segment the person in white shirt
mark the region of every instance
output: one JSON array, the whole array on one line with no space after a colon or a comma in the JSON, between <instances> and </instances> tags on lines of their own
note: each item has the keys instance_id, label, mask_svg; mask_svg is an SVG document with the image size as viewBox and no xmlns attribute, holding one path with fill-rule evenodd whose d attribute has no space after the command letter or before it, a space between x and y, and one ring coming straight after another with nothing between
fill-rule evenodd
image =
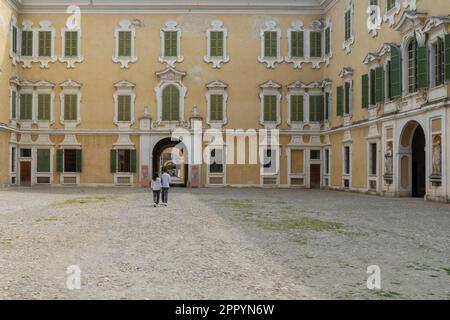
<instances>
[{"instance_id":1,"label":"person in white shirt","mask_svg":"<svg viewBox=\"0 0 450 320\"><path fill-rule=\"evenodd\" d=\"M151 187L153 194L154 207L156 207L159 205L161 192L161 178L156 174L155 173L151 182Z\"/></svg>"},{"instance_id":2,"label":"person in white shirt","mask_svg":"<svg viewBox=\"0 0 450 320\"><path fill-rule=\"evenodd\" d=\"M167 206L168 200L168 196L170 185L170 176L168 173L166 168L164 168L163 171L163 173L161 177L162 187L162 202L164 206Z\"/></svg>"}]
</instances>

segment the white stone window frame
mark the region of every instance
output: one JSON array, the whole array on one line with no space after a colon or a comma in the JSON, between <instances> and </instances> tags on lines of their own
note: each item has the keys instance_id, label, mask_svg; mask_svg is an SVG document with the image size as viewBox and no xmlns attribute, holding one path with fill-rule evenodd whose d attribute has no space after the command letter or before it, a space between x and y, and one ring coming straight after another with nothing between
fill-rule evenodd
<instances>
[{"instance_id":1,"label":"white stone window frame","mask_svg":"<svg viewBox=\"0 0 450 320\"><path fill-rule=\"evenodd\" d=\"M211 63L214 69L220 69L222 63L227 63L231 60L228 54L227 42L228 36L228 29L223 26L223 22L219 20L213 20L210 28L206 30L207 48L207 55L205 55L204 60L207 63ZM223 32L223 57L211 57L211 32Z\"/></svg>"},{"instance_id":2,"label":"white stone window frame","mask_svg":"<svg viewBox=\"0 0 450 320\"><path fill-rule=\"evenodd\" d=\"M332 82L328 80L325 80L324 83L324 93L323 91L324 96L324 123L325 129L329 129L331 124L332 115L333 109L333 93ZM327 105L326 96L327 93L328 95L328 108L327 110L325 109ZM325 110L328 113L326 114L325 115Z\"/></svg>"},{"instance_id":3,"label":"white stone window frame","mask_svg":"<svg viewBox=\"0 0 450 320\"><path fill-rule=\"evenodd\" d=\"M325 20L325 23L323 31L323 54L326 65L329 65L331 60L333 56L333 26L332 19L329 15ZM326 55L325 49L326 45L326 41L325 32L328 27L330 31L330 45L329 43L330 48L330 52Z\"/></svg>"},{"instance_id":4,"label":"white stone window frame","mask_svg":"<svg viewBox=\"0 0 450 320\"><path fill-rule=\"evenodd\" d=\"M383 17L383 21L389 23L390 26L393 26L395 23L395 16L400 13L401 9L401 0L395 0L395 4L394 7L389 10L388 9L388 0L384 0L385 4L385 12Z\"/></svg>"},{"instance_id":5,"label":"white stone window frame","mask_svg":"<svg viewBox=\"0 0 450 320\"><path fill-rule=\"evenodd\" d=\"M138 61L138 57L136 55L135 41L136 35L136 29L130 20L125 19L120 21L118 26L115 30L114 36L115 38L115 51L112 60L115 63L120 63L122 69L128 69L130 63L134 63ZM123 32L123 31L127 32L131 32L131 56L127 57L123 57L119 56L119 32Z\"/></svg>"},{"instance_id":6,"label":"white stone window frame","mask_svg":"<svg viewBox=\"0 0 450 320\"><path fill-rule=\"evenodd\" d=\"M307 34L307 30L304 26L302 20L297 20L291 23L291 27L287 30L288 48L288 54L285 58L286 63L292 63L295 69L301 69L303 63L307 63L309 54L307 48L309 48L309 37ZM303 57L292 57L291 52L292 54L292 32L303 32L304 37L303 38Z\"/></svg>"},{"instance_id":7,"label":"white stone window frame","mask_svg":"<svg viewBox=\"0 0 450 320\"><path fill-rule=\"evenodd\" d=\"M33 46L35 60L32 62L36 62L40 63L40 67L43 69L49 69L49 63L55 63L58 59L55 53L55 29L52 25L51 21L47 20L41 20L38 28L36 28L34 35L35 38L34 43L37 45ZM51 32L51 56L47 57L43 57L39 56L39 32Z\"/></svg>"},{"instance_id":8,"label":"white stone window frame","mask_svg":"<svg viewBox=\"0 0 450 320\"><path fill-rule=\"evenodd\" d=\"M370 183L371 181L375 181L377 186L376 190L378 190L379 186L380 166L380 152L381 142L379 138L380 137L370 137L372 138L368 138L367 143L367 180L368 184L367 188L369 191L370 187ZM371 172L372 156L371 149L371 145L372 145L375 144L376 146L376 157L377 155L375 166L376 164L375 172L376 170L376 174L374 176Z\"/></svg>"},{"instance_id":9,"label":"white stone window frame","mask_svg":"<svg viewBox=\"0 0 450 320\"><path fill-rule=\"evenodd\" d=\"M52 185L53 183L54 163L53 159L55 159L55 148L51 145L37 145L32 148L32 157L33 161L32 162L32 170L34 178L32 179L34 180L33 184L38 185ZM38 161L37 154L38 150L50 150L50 160L49 158L50 171L48 172L38 172L37 169ZM38 183L38 178L42 178L40 177L49 178L49 183Z\"/></svg>"},{"instance_id":10,"label":"white stone window frame","mask_svg":"<svg viewBox=\"0 0 450 320\"><path fill-rule=\"evenodd\" d=\"M135 146L130 139L130 135L126 134L122 135L120 135L115 143L112 148L113 151L114 149L117 153L115 161L116 161L116 172L113 173L114 184L117 185L121 185L118 180L121 178L129 178L130 184L131 185L135 184L134 183L134 176L137 172L136 173L130 172L118 172L118 160L119 162L118 151L121 150L125 150L136 151L136 147ZM139 162L139 159L135 160Z\"/></svg>"},{"instance_id":11,"label":"white stone window frame","mask_svg":"<svg viewBox=\"0 0 450 320\"><path fill-rule=\"evenodd\" d=\"M353 0L347 0L344 10L343 21L344 39L342 44L342 48L346 51L347 54L351 53L352 47L355 42L354 31L354 5ZM345 17L346 13L350 10L351 14L350 15L350 37L349 39L345 39L345 28L346 22Z\"/></svg>"},{"instance_id":12,"label":"white stone window frame","mask_svg":"<svg viewBox=\"0 0 450 320\"><path fill-rule=\"evenodd\" d=\"M415 30L413 28L404 34L401 45L400 50L401 48L402 62L402 97L410 97L415 96L419 93L419 89L415 92L409 94L409 68L408 51L408 47L411 42L415 39L417 41ZM420 46L419 42L417 42L417 46ZM416 78L416 83L418 80Z\"/></svg>"},{"instance_id":13,"label":"white stone window frame","mask_svg":"<svg viewBox=\"0 0 450 320\"><path fill-rule=\"evenodd\" d=\"M339 77L343 79L342 85L343 87L343 111L344 125L350 125L353 114L353 106L354 108L353 102L354 94L353 73L353 69L348 67L344 67L341 72L340 71ZM346 93L345 86L347 82L350 86L349 95L349 112L346 112L345 107Z\"/></svg>"},{"instance_id":14,"label":"white stone window frame","mask_svg":"<svg viewBox=\"0 0 450 320\"><path fill-rule=\"evenodd\" d=\"M368 0L368 4L367 13L368 17L367 22L367 30L369 34L373 37L376 37L380 31L383 20L381 9L381 5L380 1L382 0L377 0L377 4L376 4L374 9L372 4L371 3L372 0Z\"/></svg>"},{"instance_id":15,"label":"white stone window frame","mask_svg":"<svg viewBox=\"0 0 450 320\"><path fill-rule=\"evenodd\" d=\"M15 66L20 59L20 55L21 37L21 30L18 26L17 16L13 15L12 15L11 19L9 32L10 38L10 42L9 55L11 59L12 64ZM17 42L16 53L14 53L13 48L13 28L16 28L17 32Z\"/></svg>"},{"instance_id":16,"label":"white stone window frame","mask_svg":"<svg viewBox=\"0 0 450 320\"><path fill-rule=\"evenodd\" d=\"M9 116L10 122L14 122L18 120L19 118L19 114L18 112L20 111L19 100L19 93L18 86L14 83L10 83L9 92ZM13 117L12 106L13 108L13 92L17 93L16 94L16 99L15 103L16 103L15 117Z\"/></svg>"},{"instance_id":17,"label":"white stone window frame","mask_svg":"<svg viewBox=\"0 0 450 320\"><path fill-rule=\"evenodd\" d=\"M274 69L276 63L282 63L284 59L281 55L281 29L276 21L271 20L266 22L264 26L260 31L260 55L258 58L258 62L266 64L268 69ZM277 32L277 57L265 57L265 32Z\"/></svg>"},{"instance_id":18,"label":"white stone window frame","mask_svg":"<svg viewBox=\"0 0 450 320\"><path fill-rule=\"evenodd\" d=\"M323 164L323 178L329 180L328 187L331 183L330 178L332 175L332 160L331 162L332 156L332 148L329 146L328 146L323 149L323 158L322 162ZM328 160L328 173L327 171L327 167L326 164ZM327 158L326 156L328 151L328 159Z\"/></svg>"},{"instance_id":19,"label":"white stone window frame","mask_svg":"<svg viewBox=\"0 0 450 320\"><path fill-rule=\"evenodd\" d=\"M281 151L281 147L279 146L261 145L259 146L260 168L260 176L263 177L277 177L277 185L279 184L280 168ZM274 169L273 168L273 161L277 162L276 163L276 173L267 170L267 168L264 168L264 164L265 166L264 160L268 150L272 150L271 160L272 158L272 164L270 170Z\"/></svg>"},{"instance_id":20,"label":"white stone window frame","mask_svg":"<svg viewBox=\"0 0 450 320\"><path fill-rule=\"evenodd\" d=\"M171 125L176 125L184 123L185 104L185 100L187 91L187 87L179 80L174 80L162 79L155 88L156 98L156 107L157 111L156 116L156 125L164 125L166 124ZM177 87L180 93L180 119L177 121L162 121L162 112L163 100L162 94L165 87L170 86L168 85L173 85Z\"/></svg>"},{"instance_id":21,"label":"white stone window frame","mask_svg":"<svg viewBox=\"0 0 450 320\"><path fill-rule=\"evenodd\" d=\"M65 63L67 64L67 68L70 69L75 68L75 63L80 63L84 61L84 57L81 53L81 46L82 32L81 28L78 26L74 28L68 28L66 27L61 30L61 37L62 41L61 48L61 55L59 59L60 62ZM66 32L77 32L77 56L73 57L71 57L65 56L65 42Z\"/></svg>"},{"instance_id":22,"label":"white stone window frame","mask_svg":"<svg viewBox=\"0 0 450 320\"><path fill-rule=\"evenodd\" d=\"M18 184L18 176L19 154L19 150L16 139L13 143L12 141L9 146L9 151L8 156L9 156L8 161L9 165L10 181L11 185L12 183L13 178L15 178L15 182L14 186ZM14 166L12 159L13 151L16 151L14 152L15 156L14 159L15 161ZM15 170L13 172L13 166Z\"/></svg>"},{"instance_id":23,"label":"white stone window frame","mask_svg":"<svg viewBox=\"0 0 450 320\"><path fill-rule=\"evenodd\" d=\"M289 187L305 187L306 183L305 181L306 175L306 149L303 147L298 145L292 144L293 140L297 139L295 138L297 137L291 137L291 142L286 146L287 164L287 171L288 183ZM296 151L303 151L303 162L302 173L296 173L292 172L292 158L293 160L292 153ZM292 179L303 179L303 184L301 185L293 185L292 183Z\"/></svg>"},{"instance_id":24,"label":"white stone window frame","mask_svg":"<svg viewBox=\"0 0 450 320\"><path fill-rule=\"evenodd\" d=\"M47 129L55 122L54 115L54 103L55 97L54 88L54 84L50 82L46 81L41 81L36 83L36 98L35 96L36 102L35 101L36 111L36 123L38 124L39 128ZM38 98L40 94L49 94L50 96L50 120L39 120L38 117Z\"/></svg>"},{"instance_id":25,"label":"white stone window frame","mask_svg":"<svg viewBox=\"0 0 450 320\"><path fill-rule=\"evenodd\" d=\"M22 68L27 68L25 69L31 68L31 65L36 59L38 47L37 49L37 38L35 29L33 27L33 22L29 20L24 20L22 23L21 33L20 40L19 48L20 56L19 60L22 64ZM33 48L32 52L32 56L23 56L22 51L22 32L24 32L25 31L31 31L32 33L32 43Z\"/></svg>"},{"instance_id":26,"label":"white stone window frame","mask_svg":"<svg viewBox=\"0 0 450 320\"><path fill-rule=\"evenodd\" d=\"M113 123L120 129L129 129L135 122L135 107L136 95L134 91L135 84L129 81L124 80L117 82L114 86L116 90L113 95L114 103L114 114ZM118 121L118 108L119 96L131 96L130 107L130 121Z\"/></svg>"},{"instance_id":27,"label":"white stone window frame","mask_svg":"<svg viewBox=\"0 0 450 320\"><path fill-rule=\"evenodd\" d=\"M342 185L344 189L345 187L345 180L349 180L349 185L348 189L351 189L352 185L352 162L353 154L352 141L346 141L342 143L342 160L343 158L342 165ZM345 171L346 167L345 158L345 150L348 146L349 150L349 160L348 158L349 164L349 171L347 174Z\"/></svg>"},{"instance_id":28,"label":"white stone window frame","mask_svg":"<svg viewBox=\"0 0 450 320\"><path fill-rule=\"evenodd\" d=\"M228 85L221 81L213 81L207 85L207 93L205 94L207 106L207 123L213 128L221 128L228 123L227 112L228 93L227 92ZM211 120L211 95L222 95L223 99L223 113L221 121Z\"/></svg>"},{"instance_id":29,"label":"white stone window frame","mask_svg":"<svg viewBox=\"0 0 450 320\"><path fill-rule=\"evenodd\" d=\"M178 26L177 22L173 20L169 20L165 22L165 26L160 29L160 55L158 59L160 63L166 63L170 67L175 68L175 64L183 62L185 58L181 54L181 30ZM165 40L164 38L165 32L177 32L177 57L165 57Z\"/></svg>"},{"instance_id":30,"label":"white stone window frame","mask_svg":"<svg viewBox=\"0 0 450 320\"><path fill-rule=\"evenodd\" d=\"M82 97L81 88L81 84L75 81L71 80L67 80L60 84L60 86L62 89L60 96L61 111L60 122L64 125L65 129L75 129L81 122L81 105ZM65 104L65 95L77 95L77 120L64 120Z\"/></svg>"},{"instance_id":31,"label":"white stone window frame","mask_svg":"<svg viewBox=\"0 0 450 320\"><path fill-rule=\"evenodd\" d=\"M216 137L220 137L222 141L216 141L216 140L207 146L207 152L204 154L207 158L206 170L208 179L208 185L218 185L209 183L210 178L219 177L223 179L221 185L226 185L227 167L226 161L227 159L226 151L227 147L223 140L222 136L221 131L217 131L214 135ZM222 172L210 172L211 158L211 150L221 150L222 154Z\"/></svg>"},{"instance_id":32,"label":"white stone window frame","mask_svg":"<svg viewBox=\"0 0 450 320\"><path fill-rule=\"evenodd\" d=\"M260 86L261 91L259 95L260 101L260 124L267 129L274 129L278 127L281 123L281 101L282 97L281 90L281 85L277 83L272 81L268 81ZM264 121L264 96L276 96L276 99L277 117L276 121Z\"/></svg>"},{"instance_id":33,"label":"white stone window frame","mask_svg":"<svg viewBox=\"0 0 450 320\"><path fill-rule=\"evenodd\" d=\"M288 112L287 117L287 123L291 128L298 129L302 129L304 125L307 122L305 121L306 115L306 101L308 96L305 89L303 85L300 81L296 81L288 86L288 92L286 96L287 100L287 108ZM297 122L299 121L292 121L291 116L291 97L293 96L303 96L303 121Z\"/></svg>"}]
</instances>

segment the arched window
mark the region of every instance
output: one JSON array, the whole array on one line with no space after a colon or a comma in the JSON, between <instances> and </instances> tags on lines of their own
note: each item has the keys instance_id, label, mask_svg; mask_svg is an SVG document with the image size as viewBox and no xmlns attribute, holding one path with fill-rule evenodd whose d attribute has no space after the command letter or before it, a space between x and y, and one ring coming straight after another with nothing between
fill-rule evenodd
<instances>
[{"instance_id":1,"label":"arched window","mask_svg":"<svg viewBox=\"0 0 450 320\"><path fill-rule=\"evenodd\" d=\"M417 48L417 43L415 39L411 40L408 46L408 91L409 93L413 93L417 92L417 73L418 69Z\"/></svg>"},{"instance_id":2,"label":"arched window","mask_svg":"<svg viewBox=\"0 0 450 320\"><path fill-rule=\"evenodd\" d=\"M180 115L180 93L178 88L174 85L169 85L163 89L162 102L162 121L179 121Z\"/></svg>"}]
</instances>

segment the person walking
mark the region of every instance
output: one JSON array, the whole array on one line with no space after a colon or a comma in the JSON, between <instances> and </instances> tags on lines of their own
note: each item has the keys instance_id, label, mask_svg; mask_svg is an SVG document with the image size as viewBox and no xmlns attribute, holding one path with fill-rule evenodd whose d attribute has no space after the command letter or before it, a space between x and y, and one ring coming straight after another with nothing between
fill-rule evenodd
<instances>
[{"instance_id":1,"label":"person walking","mask_svg":"<svg viewBox=\"0 0 450 320\"><path fill-rule=\"evenodd\" d=\"M161 178L155 173L151 182L151 187L153 194L154 207L156 207L159 205L161 192L161 186L162 188L161 182Z\"/></svg>"},{"instance_id":2,"label":"person walking","mask_svg":"<svg viewBox=\"0 0 450 320\"><path fill-rule=\"evenodd\" d=\"M166 168L164 168L163 171L161 178L162 190L162 202L164 206L167 206L168 204L168 196L170 185L170 176L168 173Z\"/></svg>"}]
</instances>

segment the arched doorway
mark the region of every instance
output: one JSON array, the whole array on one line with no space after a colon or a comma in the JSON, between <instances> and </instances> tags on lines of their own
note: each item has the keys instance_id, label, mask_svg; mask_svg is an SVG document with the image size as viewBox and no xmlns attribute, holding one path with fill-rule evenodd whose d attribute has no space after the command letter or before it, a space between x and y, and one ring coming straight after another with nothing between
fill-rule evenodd
<instances>
[{"instance_id":1,"label":"arched doorway","mask_svg":"<svg viewBox=\"0 0 450 320\"><path fill-rule=\"evenodd\" d=\"M404 126L401 138L400 160L401 176L401 187L403 191L402 195L423 198L426 194L426 153L425 149L426 145L426 140L424 131L421 125L415 121L411 121Z\"/></svg>"},{"instance_id":2,"label":"arched doorway","mask_svg":"<svg viewBox=\"0 0 450 320\"><path fill-rule=\"evenodd\" d=\"M167 169L172 178L170 183L174 186L183 187L187 187L188 175L188 166L185 160L186 157L184 148L179 148L180 141L178 140L173 141L172 138L166 138L159 141L155 146L152 153L153 159L153 174L162 172L163 167Z\"/></svg>"}]
</instances>

